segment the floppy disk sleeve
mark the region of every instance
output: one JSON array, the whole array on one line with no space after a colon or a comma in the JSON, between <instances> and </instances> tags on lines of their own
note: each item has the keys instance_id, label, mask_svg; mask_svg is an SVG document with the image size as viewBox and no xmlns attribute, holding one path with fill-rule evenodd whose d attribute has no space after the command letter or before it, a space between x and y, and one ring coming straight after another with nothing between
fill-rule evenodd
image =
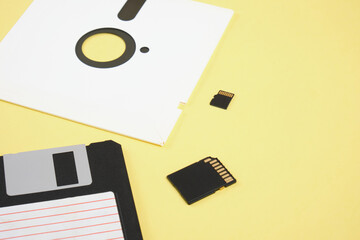
<instances>
[{"instance_id":1,"label":"floppy disk sleeve","mask_svg":"<svg viewBox=\"0 0 360 240\"><path fill-rule=\"evenodd\" d=\"M92 179L91 185L50 191L40 192L14 196L7 196L6 188L4 162L4 158L0 156L0 207L4 207L32 203L68 198L112 191L114 193L120 219L125 239L142 239L142 236L129 181L121 146L113 141L104 141L106 142L93 143L86 147Z\"/></svg>"},{"instance_id":2,"label":"floppy disk sleeve","mask_svg":"<svg viewBox=\"0 0 360 240\"><path fill-rule=\"evenodd\" d=\"M165 143L181 112L178 108L180 103L186 103L209 60L233 14L232 10L225 9L194 1L174 0L147 0L133 20L127 21L119 19L118 14L127 1L123 0L109 0L105 1L93 0L35 0L3 40L0 47L0 99L68 119L156 144L161 145ZM101 68L84 63L84 58L77 55L82 52L80 40L96 31L124 34L123 40L132 39L125 49L132 49L129 60L120 65L107 68ZM141 51L143 47L150 49L145 53Z\"/></svg>"}]
</instances>

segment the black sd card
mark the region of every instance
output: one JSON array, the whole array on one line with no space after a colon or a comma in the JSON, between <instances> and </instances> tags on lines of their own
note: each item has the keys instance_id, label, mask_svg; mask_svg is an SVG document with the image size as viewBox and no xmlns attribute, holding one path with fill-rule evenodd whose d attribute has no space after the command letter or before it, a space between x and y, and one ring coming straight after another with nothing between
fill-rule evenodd
<instances>
[{"instance_id":1,"label":"black sd card","mask_svg":"<svg viewBox=\"0 0 360 240\"><path fill-rule=\"evenodd\" d=\"M167 176L168 179L179 192L188 204L191 204L213 193L223 187L226 187L236 182L236 180L217 158L208 157L197 162L178 171Z\"/></svg>"},{"instance_id":2,"label":"black sd card","mask_svg":"<svg viewBox=\"0 0 360 240\"><path fill-rule=\"evenodd\" d=\"M235 94L220 90L217 95L214 96L210 103L210 105L218 107L226 110L231 101Z\"/></svg>"}]
</instances>

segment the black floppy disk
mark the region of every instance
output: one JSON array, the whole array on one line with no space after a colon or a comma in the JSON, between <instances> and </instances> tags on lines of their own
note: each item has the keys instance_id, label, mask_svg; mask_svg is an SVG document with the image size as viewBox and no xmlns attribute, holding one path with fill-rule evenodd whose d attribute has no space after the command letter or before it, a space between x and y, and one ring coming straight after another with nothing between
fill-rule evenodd
<instances>
[{"instance_id":1,"label":"black floppy disk","mask_svg":"<svg viewBox=\"0 0 360 240\"><path fill-rule=\"evenodd\" d=\"M5 155L0 158L0 239L24 238L29 239L72 239L76 238L91 239L124 239L133 240L142 239L142 236L125 164L121 145L111 141L106 141L91 144L87 146L83 145L78 145Z\"/></svg>"}]
</instances>

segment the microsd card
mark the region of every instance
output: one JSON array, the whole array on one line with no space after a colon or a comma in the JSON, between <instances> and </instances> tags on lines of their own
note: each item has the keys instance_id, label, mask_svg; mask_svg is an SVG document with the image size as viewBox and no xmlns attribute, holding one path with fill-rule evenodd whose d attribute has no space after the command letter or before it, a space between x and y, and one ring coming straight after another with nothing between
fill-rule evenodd
<instances>
[{"instance_id":1,"label":"microsd card","mask_svg":"<svg viewBox=\"0 0 360 240\"><path fill-rule=\"evenodd\" d=\"M210 105L221 108L226 110L228 107L231 101L235 94L220 90L213 98L210 103Z\"/></svg>"},{"instance_id":2,"label":"microsd card","mask_svg":"<svg viewBox=\"0 0 360 240\"><path fill-rule=\"evenodd\" d=\"M236 180L224 166L217 158L208 157L199 161L167 176L168 179L179 192L187 203L191 204L211 194L224 187L226 187L236 182Z\"/></svg>"}]
</instances>

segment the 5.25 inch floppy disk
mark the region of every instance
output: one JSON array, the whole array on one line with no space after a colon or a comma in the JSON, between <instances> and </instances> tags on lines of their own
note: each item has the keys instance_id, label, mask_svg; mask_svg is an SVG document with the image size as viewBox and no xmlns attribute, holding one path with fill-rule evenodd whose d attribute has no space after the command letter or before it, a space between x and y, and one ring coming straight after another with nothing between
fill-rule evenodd
<instances>
[{"instance_id":1,"label":"5.25 inch floppy disk","mask_svg":"<svg viewBox=\"0 0 360 240\"><path fill-rule=\"evenodd\" d=\"M145 1L123 0L35 0L0 44L0 99L68 119L160 145L165 143L181 112L178 108L180 103L186 103L224 32L233 14L231 10L193 1L175 0L149 0ZM83 47L87 40L99 34L105 33L119 37L125 42L125 50L119 58L105 62L92 59L83 52Z\"/></svg>"}]
</instances>

